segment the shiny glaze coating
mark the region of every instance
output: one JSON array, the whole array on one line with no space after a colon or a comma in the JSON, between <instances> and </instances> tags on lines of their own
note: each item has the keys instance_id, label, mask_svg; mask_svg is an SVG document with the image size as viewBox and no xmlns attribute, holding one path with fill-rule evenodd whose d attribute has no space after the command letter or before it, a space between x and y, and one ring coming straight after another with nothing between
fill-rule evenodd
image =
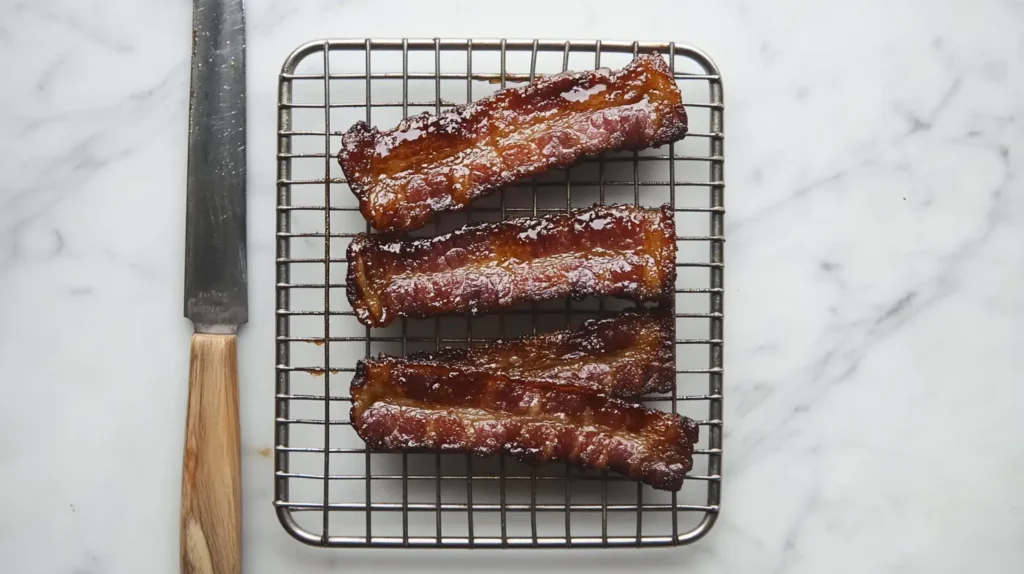
<instances>
[{"instance_id":1,"label":"shiny glaze coating","mask_svg":"<svg viewBox=\"0 0 1024 574\"><path fill-rule=\"evenodd\" d=\"M481 456L507 452L520 461L532 463L559 461L578 467L610 470L663 490L678 491L692 465L693 448L698 439L698 426L692 419L616 399L584 387L523 379L455 366L417 363L394 358L360 360L351 387L353 404L350 415L354 429L372 450L391 452L469 452Z\"/></svg>"},{"instance_id":2,"label":"shiny glaze coating","mask_svg":"<svg viewBox=\"0 0 1024 574\"><path fill-rule=\"evenodd\" d=\"M465 348L446 347L437 351L414 353L406 359L420 363L441 363L502 374L512 377L565 383L583 386L617 397L632 397L655 392L667 392L675 389L674 349L672 316L659 309L648 312L624 312L614 318L586 321L579 328L509 340L501 340Z\"/></svg>"},{"instance_id":3,"label":"shiny glaze coating","mask_svg":"<svg viewBox=\"0 0 1024 574\"><path fill-rule=\"evenodd\" d=\"M451 233L432 238L404 239L388 234L358 234L348 246L347 296L359 320L368 326L383 327L398 317L424 317L445 312L481 313L506 308L520 302L546 300L560 297L613 296L641 301L666 299L673 293L675 277L675 226L670 206L651 209L628 205L597 206L538 218L519 218L499 222L468 225Z\"/></svg>"},{"instance_id":4,"label":"shiny glaze coating","mask_svg":"<svg viewBox=\"0 0 1024 574\"><path fill-rule=\"evenodd\" d=\"M396 128L382 132L360 120L344 134L338 158L351 189L359 201L362 215L379 231L407 231L423 227L436 212L461 210L475 198L552 168L569 166L583 156L616 149L636 150L667 144L685 137L688 121L679 90L664 59L659 54L641 55L619 71L597 70L547 76L522 87L504 89L488 97L436 114L425 113L402 120Z\"/></svg>"}]
</instances>

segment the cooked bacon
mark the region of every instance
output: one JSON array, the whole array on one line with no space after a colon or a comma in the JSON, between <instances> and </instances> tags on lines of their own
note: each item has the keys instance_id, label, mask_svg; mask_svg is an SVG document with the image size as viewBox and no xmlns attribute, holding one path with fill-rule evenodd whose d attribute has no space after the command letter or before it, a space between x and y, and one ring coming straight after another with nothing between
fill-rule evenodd
<instances>
[{"instance_id":1,"label":"cooked bacon","mask_svg":"<svg viewBox=\"0 0 1024 574\"><path fill-rule=\"evenodd\" d=\"M522 461L533 463L558 461L582 468L607 469L663 490L680 490L685 475L692 467L693 448L698 439L698 426L691 419L615 399L583 387L516 378L457 366L417 363L394 358L360 360L351 387L353 404L350 415L353 428L372 450L388 452L469 452L481 456L505 452Z\"/></svg>"},{"instance_id":2,"label":"cooked bacon","mask_svg":"<svg viewBox=\"0 0 1024 574\"><path fill-rule=\"evenodd\" d=\"M683 138L687 131L687 117L679 90L664 59L659 54L641 55L616 73L606 69L553 75L521 87L504 89L488 97L434 115L426 113L402 120L396 128L382 132L360 120L344 134L338 158L351 190L359 200L361 213L375 229L383 231L410 231L428 223L435 212L462 210L475 198L551 168L569 166L583 156L618 149L635 150L663 145Z\"/></svg>"},{"instance_id":3,"label":"cooked bacon","mask_svg":"<svg viewBox=\"0 0 1024 574\"><path fill-rule=\"evenodd\" d=\"M382 234L359 234L348 247L347 296L359 320L368 326L386 326L397 317L424 317L445 312L481 313L505 308L520 302L545 300L562 297L611 296L643 301L664 299L672 294L675 277L675 231L671 208L648 209L630 205L596 206L538 218L524 218L470 225L448 234L426 239L404 239Z\"/></svg>"},{"instance_id":4,"label":"cooked bacon","mask_svg":"<svg viewBox=\"0 0 1024 574\"><path fill-rule=\"evenodd\" d=\"M583 386L617 397L631 397L654 392L667 392L675 388L672 317L659 309L651 312L624 312L613 318L588 320L577 329L491 342L466 348L445 347L437 351L414 353L406 359L419 363L452 365L503 374L512 377L572 384Z\"/></svg>"}]
</instances>

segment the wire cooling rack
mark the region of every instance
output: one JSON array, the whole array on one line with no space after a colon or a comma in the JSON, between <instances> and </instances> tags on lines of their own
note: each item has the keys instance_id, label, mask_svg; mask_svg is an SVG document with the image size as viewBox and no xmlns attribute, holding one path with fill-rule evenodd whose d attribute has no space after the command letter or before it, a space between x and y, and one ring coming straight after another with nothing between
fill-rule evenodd
<instances>
[{"instance_id":1,"label":"wire cooling rack","mask_svg":"<svg viewBox=\"0 0 1024 574\"><path fill-rule=\"evenodd\" d=\"M666 546L692 543L710 530L719 512L722 449L723 351L723 83L715 64L698 49L673 43L481 40L342 40L313 41L296 49L284 63L279 85L277 259L275 508L286 531L307 544L337 547L581 547ZM387 129L406 116L453 106L551 73L600 67L621 68L636 54L654 51L666 57L685 98L691 129L685 140L653 150L603 154L567 169L552 171L478 200L466 212L444 215L418 235L441 234L473 221L546 214L599 203L673 204L679 238L675 303L677 388L673 394L643 397L644 404L695 418L702 427L693 469L680 493L661 492L607 472L573 469L560 464L526 465L504 455L485 458L456 454L369 453L349 423L349 386L357 359L383 352L398 354L575 326L589 318L611 314L628 304L617 300L551 301L478 317L455 315L400 322L383 329L367 329L356 320L345 295L345 249L356 232L368 230L336 160L341 133L360 118Z\"/></svg>"}]
</instances>

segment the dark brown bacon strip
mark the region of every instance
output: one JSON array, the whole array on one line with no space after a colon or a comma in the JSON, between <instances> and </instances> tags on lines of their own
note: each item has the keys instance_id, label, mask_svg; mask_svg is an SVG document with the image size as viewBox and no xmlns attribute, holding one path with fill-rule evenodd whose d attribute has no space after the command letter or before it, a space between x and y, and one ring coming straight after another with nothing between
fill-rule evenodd
<instances>
[{"instance_id":1,"label":"dark brown bacon strip","mask_svg":"<svg viewBox=\"0 0 1024 574\"><path fill-rule=\"evenodd\" d=\"M410 361L466 367L513 377L572 384L583 386L617 397L632 397L654 392L667 392L674 389L675 381L673 328L671 315L660 310L650 312L625 312L613 318L587 321L577 329L561 331L509 340L503 340L465 348L444 347L438 351L415 353L407 357Z\"/></svg>"},{"instance_id":2,"label":"dark brown bacon strip","mask_svg":"<svg viewBox=\"0 0 1024 574\"><path fill-rule=\"evenodd\" d=\"M446 312L480 313L502 309L521 302L567 297L613 296L641 301L664 299L672 294L675 277L675 232L671 208L649 209L629 205L597 206L539 218L524 218L470 225L437 238L403 239L376 234L359 234L348 247L347 296L359 320L368 326L385 326L398 317L423 317Z\"/></svg>"},{"instance_id":3,"label":"dark brown bacon strip","mask_svg":"<svg viewBox=\"0 0 1024 574\"><path fill-rule=\"evenodd\" d=\"M372 450L391 452L469 452L481 456L505 452L529 464L557 461L584 468L607 469L663 490L678 491L692 465L693 448L698 439L698 427L694 420L615 399L583 387L520 379L454 366L416 363L392 358L360 360L351 387L353 403L350 415L354 429Z\"/></svg>"},{"instance_id":4,"label":"dark brown bacon strip","mask_svg":"<svg viewBox=\"0 0 1024 574\"><path fill-rule=\"evenodd\" d=\"M361 213L375 229L383 231L407 231L423 227L436 212L461 210L475 198L551 168L569 166L583 156L610 150L636 150L663 145L683 138L687 131L687 117L679 90L664 59L659 54L641 55L615 73L605 69L548 76L525 86L505 89L489 97L436 114L425 113L402 120L396 128L382 132L360 120L344 134L338 158L351 189L359 201Z\"/></svg>"}]
</instances>

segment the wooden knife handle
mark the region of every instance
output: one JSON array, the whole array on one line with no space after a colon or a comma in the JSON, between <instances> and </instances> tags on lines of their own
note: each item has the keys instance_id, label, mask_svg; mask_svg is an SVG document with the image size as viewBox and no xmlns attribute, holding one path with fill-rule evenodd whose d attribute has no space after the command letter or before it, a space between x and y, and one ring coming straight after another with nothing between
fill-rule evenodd
<instances>
[{"instance_id":1,"label":"wooden knife handle","mask_svg":"<svg viewBox=\"0 0 1024 574\"><path fill-rule=\"evenodd\" d=\"M180 564L182 574L240 574L241 494L237 352L235 335L193 334L191 342L188 404L183 464L180 534Z\"/></svg>"}]
</instances>

